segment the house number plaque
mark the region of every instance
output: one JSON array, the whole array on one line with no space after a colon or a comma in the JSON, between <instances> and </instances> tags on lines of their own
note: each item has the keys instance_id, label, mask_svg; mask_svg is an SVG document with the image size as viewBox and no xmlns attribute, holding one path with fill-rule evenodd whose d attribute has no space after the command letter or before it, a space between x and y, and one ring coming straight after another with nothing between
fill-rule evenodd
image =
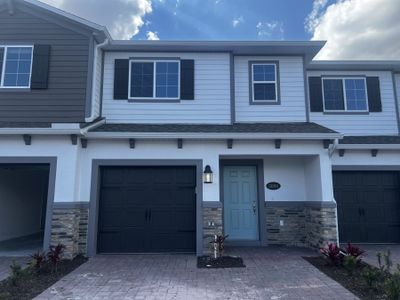
<instances>
[{"instance_id":1,"label":"house number plaque","mask_svg":"<svg viewBox=\"0 0 400 300\"><path fill-rule=\"evenodd\" d=\"M266 184L266 188L270 189L271 190L276 190L280 189L281 185L280 183L276 182L270 182Z\"/></svg>"}]
</instances>

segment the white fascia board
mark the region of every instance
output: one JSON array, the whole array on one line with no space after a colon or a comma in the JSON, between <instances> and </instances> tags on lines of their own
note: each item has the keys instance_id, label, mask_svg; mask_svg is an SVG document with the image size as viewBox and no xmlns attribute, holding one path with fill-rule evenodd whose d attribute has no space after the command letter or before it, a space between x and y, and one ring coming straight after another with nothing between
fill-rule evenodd
<instances>
[{"instance_id":1,"label":"white fascia board","mask_svg":"<svg viewBox=\"0 0 400 300\"><path fill-rule=\"evenodd\" d=\"M124 139L129 138L152 139L174 139L178 138L191 139L239 139L243 140L260 139L281 139L304 140L321 140L342 138L343 135L336 133L321 134L315 133L309 134L311 133L211 133L169 132L154 132L156 133L148 132L90 132L86 134L86 138L101 139L105 138L108 139Z\"/></svg>"},{"instance_id":2,"label":"white fascia board","mask_svg":"<svg viewBox=\"0 0 400 300\"><path fill-rule=\"evenodd\" d=\"M336 147L336 149L355 150L369 150L373 149L392 150L399 150L400 148L400 144L338 144Z\"/></svg>"}]
</instances>

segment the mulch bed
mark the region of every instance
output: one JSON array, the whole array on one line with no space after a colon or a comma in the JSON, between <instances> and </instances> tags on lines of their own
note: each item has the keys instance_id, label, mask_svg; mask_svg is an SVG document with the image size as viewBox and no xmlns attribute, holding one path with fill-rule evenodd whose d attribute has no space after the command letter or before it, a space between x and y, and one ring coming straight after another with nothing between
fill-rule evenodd
<instances>
[{"instance_id":1,"label":"mulch bed","mask_svg":"<svg viewBox=\"0 0 400 300\"><path fill-rule=\"evenodd\" d=\"M229 256L224 256L216 258L216 259L212 257L208 256L202 256L197 258L197 267L200 268L209 268L207 269L216 268L241 268L246 267L243 262L243 260L241 257Z\"/></svg>"},{"instance_id":2,"label":"mulch bed","mask_svg":"<svg viewBox=\"0 0 400 300\"><path fill-rule=\"evenodd\" d=\"M335 266L328 263L327 260L322 257L302 257L307 261L326 275L334 280L360 298L366 300L389 299L384 295L383 288L383 284L388 275L389 274L382 275L384 278L380 278L377 287L373 288L369 287L364 279L361 274L364 268L375 268L363 262L361 262L353 271L350 275L345 268L341 266Z\"/></svg>"},{"instance_id":3,"label":"mulch bed","mask_svg":"<svg viewBox=\"0 0 400 300\"><path fill-rule=\"evenodd\" d=\"M40 294L63 277L87 261L87 258L79 256L71 260L62 260L59 264L56 271L51 271L50 267L45 267L41 270L37 271L29 267L23 270L15 285L11 281L10 277L0 282L0 299L21 300L32 299Z\"/></svg>"}]
</instances>

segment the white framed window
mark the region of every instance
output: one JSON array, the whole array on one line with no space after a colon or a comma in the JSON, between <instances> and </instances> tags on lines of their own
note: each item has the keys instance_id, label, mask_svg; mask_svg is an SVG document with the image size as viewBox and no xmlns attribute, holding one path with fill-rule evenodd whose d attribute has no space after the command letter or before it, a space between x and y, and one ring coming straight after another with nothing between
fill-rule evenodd
<instances>
[{"instance_id":1,"label":"white framed window","mask_svg":"<svg viewBox=\"0 0 400 300\"><path fill-rule=\"evenodd\" d=\"M369 112L368 103L368 98L366 84L366 77L323 77L322 79L324 112Z\"/></svg>"},{"instance_id":2,"label":"white framed window","mask_svg":"<svg viewBox=\"0 0 400 300\"><path fill-rule=\"evenodd\" d=\"M0 50L1 48L3 50L2 67L0 71L0 88L30 88L31 75L32 71L33 51L33 46L6 46L0 46Z\"/></svg>"},{"instance_id":3,"label":"white framed window","mask_svg":"<svg viewBox=\"0 0 400 300\"><path fill-rule=\"evenodd\" d=\"M180 60L130 60L129 65L129 92L128 90L129 99L143 99L176 100L180 98Z\"/></svg>"},{"instance_id":4,"label":"white framed window","mask_svg":"<svg viewBox=\"0 0 400 300\"><path fill-rule=\"evenodd\" d=\"M263 102L278 102L278 85L277 76L278 78L277 69L277 64L273 63L253 62L251 65L251 102L257 103L258 102L262 103Z\"/></svg>"}]
</instances>

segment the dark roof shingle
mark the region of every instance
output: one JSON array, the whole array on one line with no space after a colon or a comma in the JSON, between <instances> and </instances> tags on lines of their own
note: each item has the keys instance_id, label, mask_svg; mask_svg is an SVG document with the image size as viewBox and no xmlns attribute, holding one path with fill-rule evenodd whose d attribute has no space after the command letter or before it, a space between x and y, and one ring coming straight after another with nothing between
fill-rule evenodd
<instances>
[{"instance_id":1,"label":"dark roof shingle","mask_svg":"<svg viewBox=\"0 0 400 300\"><path fill-rule=\"evenodd\" d=\"M400 144L400 135L395 135L397 136L346 136L338 142L341 144Z\"/></svg>"},{"instance_id":2,"label":"dark roof shingle","mask_svg":"<svg viewBox=\"0 0 400 300\"><path fill-rule=\"evenodd\" d=\"M159 133L164 132L185 133L183 132L196 133L322 133L320 134L338 133L335 131L315 123L303 122L296 122L294 123L237 123L230 125L219 125L203 124L199 125L191 124L104 124L90 131L95 132L155 132Z\"/></svg>"}]
</instances>

